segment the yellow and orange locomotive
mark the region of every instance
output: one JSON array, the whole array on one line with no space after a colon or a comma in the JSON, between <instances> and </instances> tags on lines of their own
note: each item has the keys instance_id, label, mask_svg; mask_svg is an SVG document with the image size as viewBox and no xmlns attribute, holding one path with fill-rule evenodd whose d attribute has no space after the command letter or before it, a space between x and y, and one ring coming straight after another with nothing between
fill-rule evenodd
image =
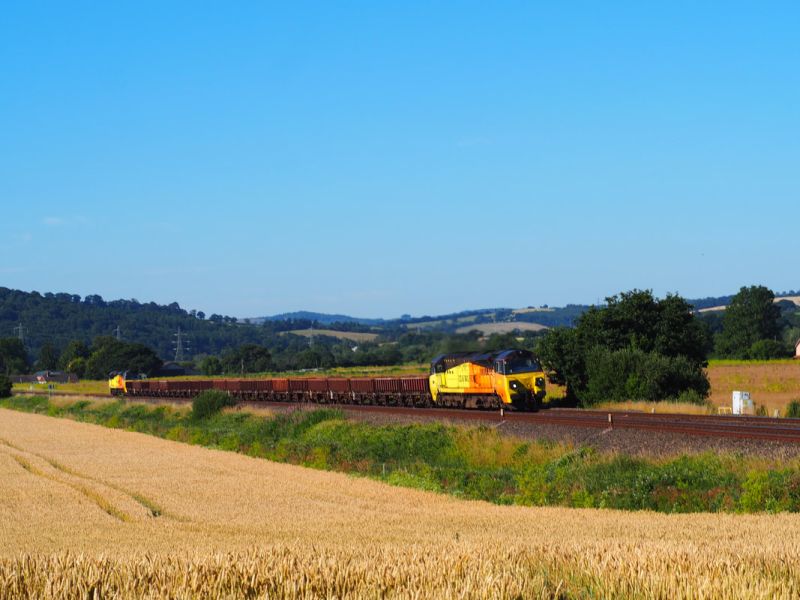
<instances>
[{"instance_id":1,"label":"yellow and orange locomotive","mask_svg":"<svg viewBox=\"0 0 800 600\"><path fill-rule=\"evenodd\" d=\"M524 350L503 350L493 353L457 353L438 356L432 361L429 382L432 399L435 405L454 406L469 408L498 408L505 405L520 410L537 410L546 394L545 374L539 362L531 352Z\"/></svg>"}]
</instances>

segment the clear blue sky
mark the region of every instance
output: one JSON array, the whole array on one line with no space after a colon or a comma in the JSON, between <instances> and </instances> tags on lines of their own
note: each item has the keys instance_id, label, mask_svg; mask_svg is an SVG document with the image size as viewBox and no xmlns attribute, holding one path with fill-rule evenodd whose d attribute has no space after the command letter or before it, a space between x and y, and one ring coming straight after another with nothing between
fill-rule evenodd
<instances>
[{"instance_id":1,"label":"clear blue sky","mask_svg":"<svg viewBox=\"0 0 800 600\"><path fill-rule=\"evenodd\" d=\"M30 2L3 2L0 14L0 286L154 301L243 317L303 309L367 316L435 314L478 307L589 303L634 286L693 297L730 293L758 282L778 290L800 288L800 3L793 2L564 2L384 3Z\"/></svg>"}]
</instances>

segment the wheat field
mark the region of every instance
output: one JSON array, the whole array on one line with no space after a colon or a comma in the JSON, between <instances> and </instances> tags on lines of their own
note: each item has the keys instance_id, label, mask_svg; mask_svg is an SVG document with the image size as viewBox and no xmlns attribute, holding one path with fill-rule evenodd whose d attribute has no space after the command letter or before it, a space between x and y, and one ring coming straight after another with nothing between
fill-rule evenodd
<instances>
[{"instance_id":1,"label":"wheat field","mask_svg":"<svg viewBox=\"0 0 800 600\"><path fill-rule=\"evenodd\" d=\"M61 419L0 409L0 598L122 597L461 598L542 598L591 596L609 598L794 598L800 595L800 515L671 515L583 509L504 507L389 486L374 481L268 461Z\"/></svg>"}]
</instances>

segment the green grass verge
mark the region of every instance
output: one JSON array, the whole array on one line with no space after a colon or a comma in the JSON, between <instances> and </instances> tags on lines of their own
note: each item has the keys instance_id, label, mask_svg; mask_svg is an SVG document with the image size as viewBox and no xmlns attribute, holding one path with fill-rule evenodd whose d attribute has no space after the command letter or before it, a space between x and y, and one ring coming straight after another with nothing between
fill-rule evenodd
<instances>
[{"instance_id":1,"label":"green grass verge","mask_svg":"<svg viewBox=\"0 0 800 600\"><path fill-rule=\"evenodd\" d=\"M797 365L800 369L800 361L789 358L787 359L755 360L725 359L711 359L707 362L709 367L740 366L751 366L774 365Z\"/></svg>"},{"instance_id":2,"label":"green grass verge","mask_svg":"<svg viewBox=\"0 0 800 600\"><path fill-rule=\"evenodd\" d=\"M452 494L459 497L508 504L592 507L668 512L772 512L800 510L800 461L778 462L740 456L708 453L659 460L600 453L591 449L546 442L529 442L502 436L490 427L466 429L436 424L378 426L347 420L341 411L325 409L281 413L266 417L246 412L224 412L205 419L194 419L190 413L170 407L110 402L99 404L86 401L50 403L46 397L13 397L0 401L2 407L146 433L172 440L243 453L255 457L366 476L392 484Z\"/></svg>"}]
</instances>

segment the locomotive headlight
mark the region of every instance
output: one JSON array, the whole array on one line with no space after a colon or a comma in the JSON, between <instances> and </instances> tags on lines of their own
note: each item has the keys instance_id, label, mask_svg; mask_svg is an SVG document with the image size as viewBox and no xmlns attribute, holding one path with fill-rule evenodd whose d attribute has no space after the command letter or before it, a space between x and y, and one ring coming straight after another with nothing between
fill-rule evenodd
<instances>
[{"instance_id":1,"label":"locomotive headlight","mask_svg":"<svg viewBox=\"0 0 800 600\"><path fill-rule=\"evenodd\" d=\"M535 385L536 387L544 389L545 387L545 379L542 377L537 377L535 380Z\"/></svg>"},{"instance_id":2,"label":"locomotive headlight","mask_svg":"<svg viewBox=\"0 0 800 600\"><path fill-rule=\"evenodd\" d=\"M520 386L518 382L516 381L511 381L509 384L510 388L514 390L518 390Z\"/></svg>"}]
</instances>

